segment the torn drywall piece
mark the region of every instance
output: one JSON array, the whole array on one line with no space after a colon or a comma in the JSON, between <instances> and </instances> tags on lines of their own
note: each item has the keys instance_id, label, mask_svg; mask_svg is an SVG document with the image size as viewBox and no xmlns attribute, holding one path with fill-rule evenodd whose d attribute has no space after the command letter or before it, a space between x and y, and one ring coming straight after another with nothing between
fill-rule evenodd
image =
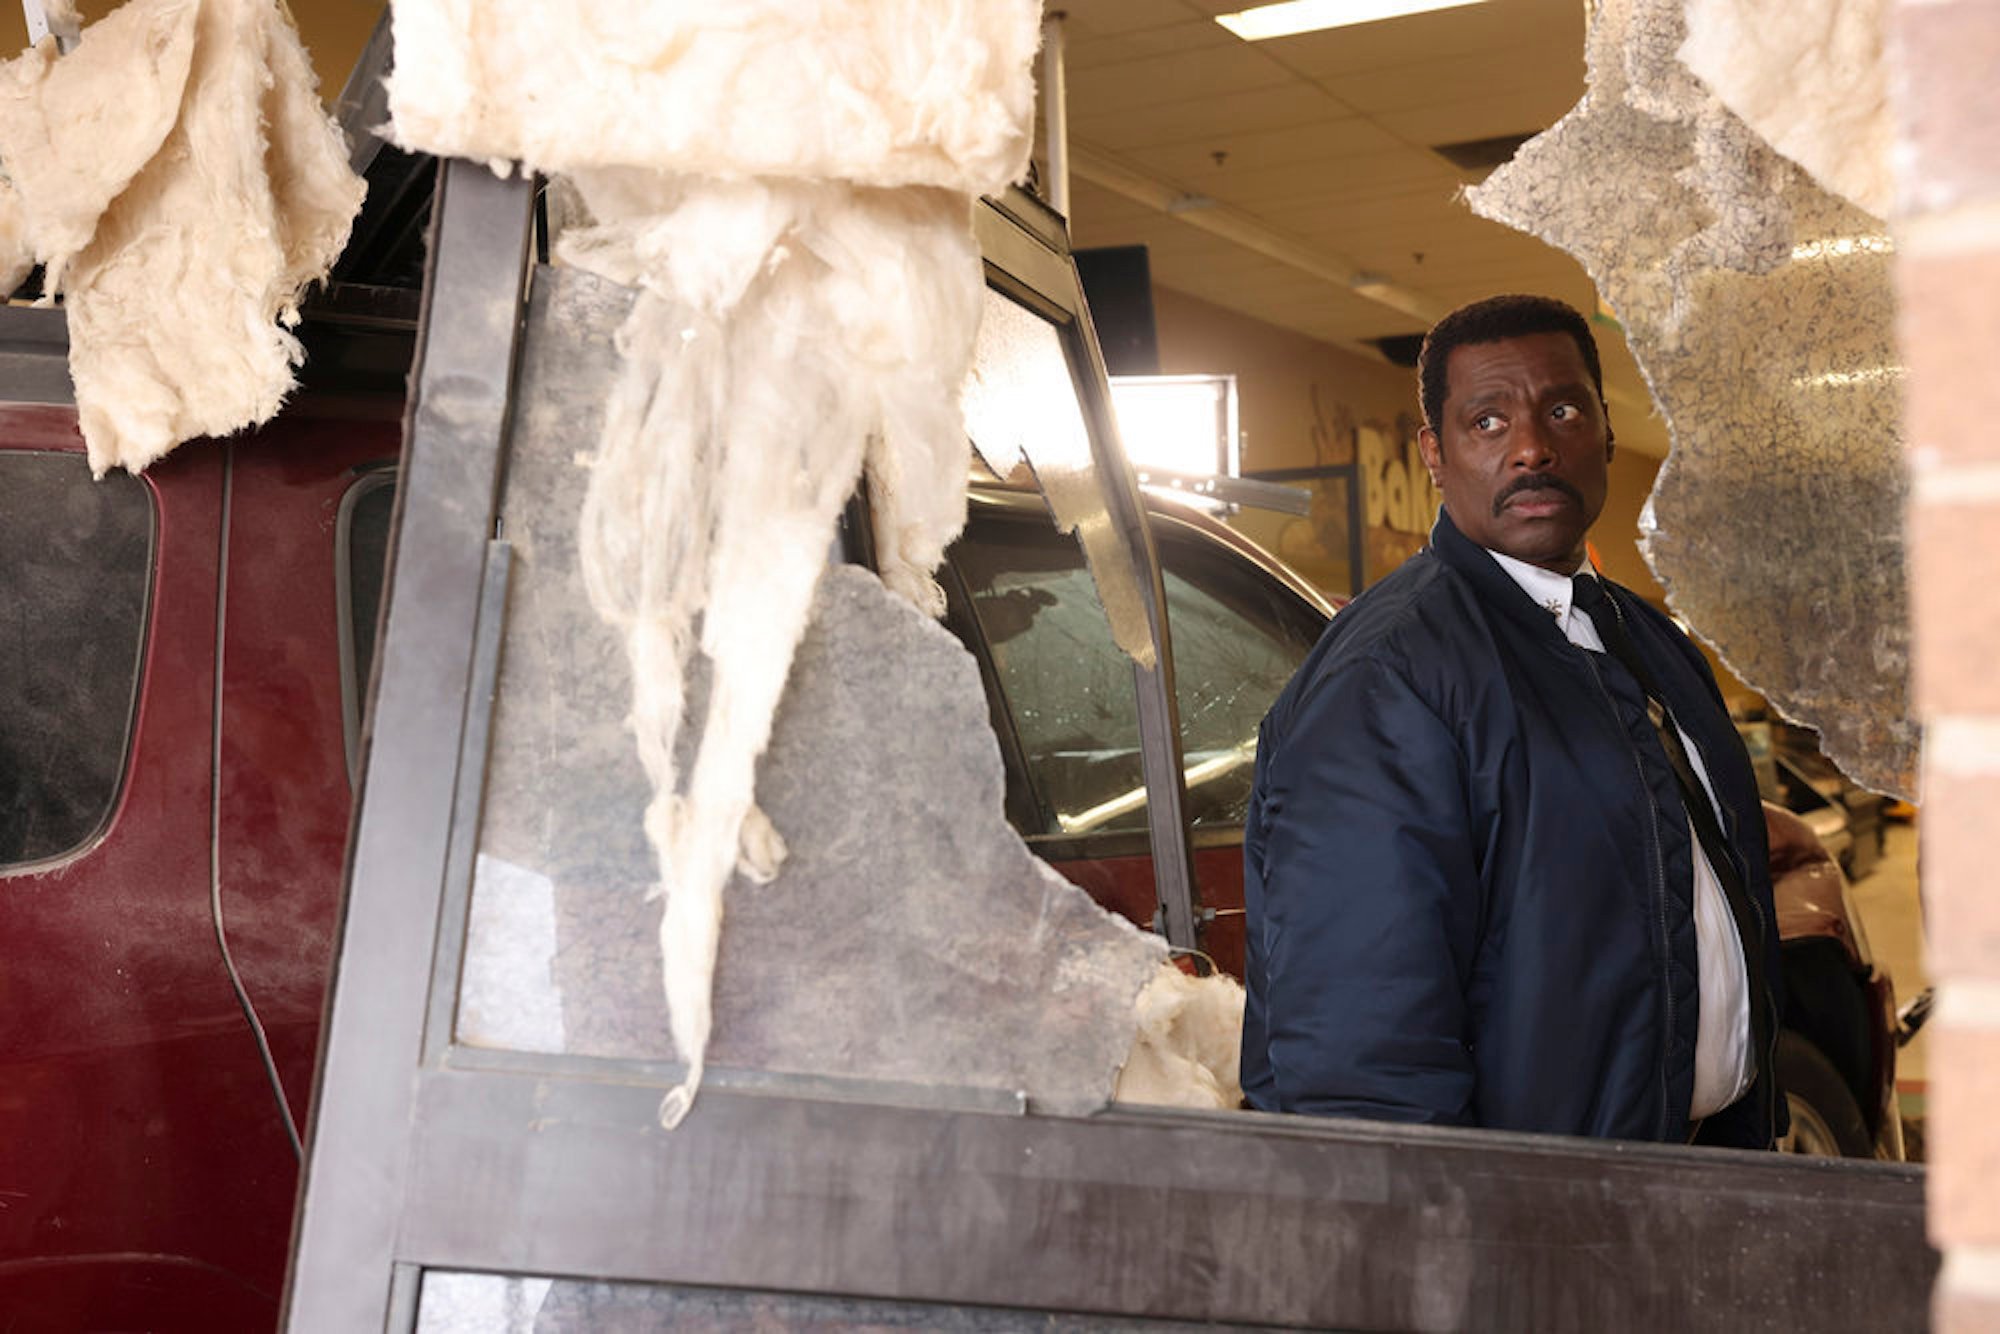
<instances>
[{"instance_id":1,"label":"torn drywall piece","mask_svg":"<svg viewBox=\"0 0 2000 1334\"><path fill-rule=\"evenodd\" d=\"M969 227L973 197L1002 189L1026 168L1040 8L1033 0L736 0L699 7L594 0L553 8L536 0L400 0L393 10L398 64L389 89L394 136L406 146L569 173L572 201L591 219L557 241L562 260L642 289L618 335L625 368L610 395L581 525L591 605L625 638L640 756L655 790L644 821L667 898L660 939L671 1030L689 1075L661 1106L665 1125L684 1116L703 1073L725 887L753 828L755 770L841 505L867 465L888 581L930 611L943 605L928 568L962 523L963 433L957 397L972 355L982 278ZM689 684L697 666L713 672L691 762L679 761ZM759 865L775 860L777 840L760 839Z\"/></svg>"},{"instance_id":2,"label":"torn drywall piece","mask_svg":"<svg viewBox=\"0 0 2000 1334\"><path fill-rule=\"evenodd\" d=\"M1805 169L1819 184L1881 219L1887 216L1893 200L1891 157L1893 122L1888 96L1886 60L1887 4L1879 0L1686 0L1686 37L1678 56L1732 111L1777 151Z\"/></svg>"},{"instance_id":3,"label":"torn drywall piece","mask_svg":"<svg viewBox=\"0 0 2000 1334\"><path fill-rule=\"evenodd\" d=\"M290 389L303 350L289 332L303 287L324 275L344 245L365 186L349 169L340 133L318 104L311 65L276 0L134 0L85 32L79 48L58 60L50 39L0 69L0 165L20 194L30 250L47 268L49 294L61 292L67 315L79 420L94 473L119 465L135 473L188 438L229 433L270 418Z\"/></svg>"},{"instance_id":4,"label":"torn drywall piece","mask_svg":"<svg viewBox=\"0 0 2000 1334\"><path fill-rule=\"evenodd\" d=\"M1890 242L1876 218L1821 189L1716 100L1675 56L1685 40L1681 0L1603 0L1588 33L1589 91L1582 103L1469 194L1474 211L1544 238L1580 260L1613 310L1670 428L1673 446L1642 520L1643 548L1673 606L1737 673L1789 717L1820 729L1824 751L1865 786L1902 795L1914 793L1920 732L1910 708L1902 514L1907 485L1901 444L1900 367L1894 341Z\"/></svg>"},{"instance_id":5,"label":"torn drywall piece","mask_svg":"<svg viewBox=\"0 0 2000 1334\"><path fill-rule=\"evenodd\" d=\"M710 1060L728 1067L898 1084L902 1099L985 1106L1023 1091L1042 1105L1074 1111L1102 1106L1133 1039L1133 1001L1164 959L1162 942L1104 911L1033 856L1003 818L1004 775L976 664L951 635L863 570L841 566L822 575L759 772L759 799L790 848L774 882L733 884L715 979ZM497 997L459 1011L459 1042L649 1061L672 1057L659 981L661 904L645 897L656 873L640 825L653 788L618 720L632 701L626 645L587 605L575 515L598 470L575 466L576 447L599 437L605 390L623 371L611 337L640 296L582 271L558 268L537 283L528 320L502 524L515 546L465 975L505 977L519 1004ZM553 886L554 939L499 929L520 918L530 872ZM691 734L711 715L708 663L697 654L687 683ZM541 1020L551 988L561 1009L559 1027ZM684 734L679 746L684 767L701 737ZM537 958L519 954L523 940L545 941ZM509 963L496 970L476 957L488 951Z\"/></svg>"}]
</instances>

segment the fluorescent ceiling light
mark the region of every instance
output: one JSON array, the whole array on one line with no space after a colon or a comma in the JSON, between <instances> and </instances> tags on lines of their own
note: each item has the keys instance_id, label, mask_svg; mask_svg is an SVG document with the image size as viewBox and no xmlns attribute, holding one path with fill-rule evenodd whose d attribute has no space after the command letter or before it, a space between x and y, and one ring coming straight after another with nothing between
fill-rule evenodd
<instances>
[{"instance_id":1,"label":"fluorescent ceiling light","mask_svg":"<svg viewBox=\"0 0 2000 1334\"><path fill-rule=\"evenodd\" d=\"M1246 41L1257 41L1342 26L1354 25L1478 3L1485 0L1289 0L1216 17L1217 22Z\"/></svg>"}]
</instances>

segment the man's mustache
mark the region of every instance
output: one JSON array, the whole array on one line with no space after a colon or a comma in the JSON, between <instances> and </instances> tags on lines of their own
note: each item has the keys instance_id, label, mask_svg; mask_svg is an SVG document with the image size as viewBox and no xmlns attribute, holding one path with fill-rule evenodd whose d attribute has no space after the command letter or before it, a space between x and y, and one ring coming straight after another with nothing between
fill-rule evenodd
<instances>
[{"instance_id":1,"label":"man's mustache","mask_svg":"<svg viewBox=\"0 0 2000 1334\"><path fill-rule=\"evenodd\" d=\"M1540 490L1555 490L1566 496L1580 508L1584 505L1583 498L1576 488L1560 478L1544 474L1529 474L1508 485L1497 494L1492 505L1493 516L1497 518L1511 499L1521 493Z\"/></svg>"}]
</instances>

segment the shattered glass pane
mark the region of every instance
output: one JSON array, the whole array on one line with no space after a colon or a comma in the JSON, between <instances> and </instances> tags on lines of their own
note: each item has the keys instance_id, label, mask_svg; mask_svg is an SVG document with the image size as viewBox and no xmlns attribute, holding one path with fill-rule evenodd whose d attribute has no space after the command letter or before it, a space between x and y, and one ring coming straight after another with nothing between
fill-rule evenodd
<instances>
[{"instance_id":1,"label":"shattered glass pane","mask_svg":"<svg viewBox=\"0 0 2000 1334\"><path fill-rule=\"evenodd\" d=\"M1029 464L1061 530L1076 533L1095 581L1116 643L1143 668L1153 665L1153 651L1142 586L1127 543L1107 509L1075 385L1057 327L992 289L986 290L973 368L965 387L963 407L974 447L993 472L1005 477L1020 461Z\"/></svg>"},{"instance_id":2,"label":"shattered glass pane","mask_svg":"<svg viewBox=\"0 0 2000 1334\"><path fill-rule=\"evenodd\" d=\"M1920 737L1908 697L1909 637L1904 585L1901 371L1893 338L1892 248L1881 221L1823 190L1722 106L1676 58L1685 35L1681 0L1600 0L1588 36L1590 91L1576 108L1469 195L1474 212L1539 236L1579 258L1616 315L1670 427L1674 447L1642 519L1643 550L1675 607L1743 680L1763 692L1784 715L1820 730L1824 751L1865 787L1912 796Z\"/></svg>"},{"instance_id":3,"label":"shattered glass pane","mask_svg":"<svg viewBox=\"0 0 2000 1334\"><path fill-rule=\"evenodd\" d=\"M777 880L760 886L739 877L726 893L711 1066L1028 1095L1054 1111L1101 1106L1133 1037L1132 1000L1163 958L1162 944L1102 910L1035 858L1002 819L1002 767L975 663L952 636L857 568L835 567L824 578L758 778L758 801L790 849ZM631 292L572 269L537 274L503 512L503 532L515 550L457 1028L466 1044L655 1061L673 1060L659 978L659 901L648 898L655 866L641 823L650 793L626 727L631 685L620 641L591 611L577 568L576 521L588 475L577 459L594 441L603 389L618 366L609 331L620 325Z\"/></svg>"}]
</instances>

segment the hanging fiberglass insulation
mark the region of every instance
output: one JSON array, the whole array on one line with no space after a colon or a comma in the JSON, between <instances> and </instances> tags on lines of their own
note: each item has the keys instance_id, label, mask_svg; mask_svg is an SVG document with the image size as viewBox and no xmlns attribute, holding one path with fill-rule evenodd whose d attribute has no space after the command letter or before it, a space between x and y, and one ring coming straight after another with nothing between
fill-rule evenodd
<instances>
[{"instance_id":1,"label":"hanging fiberglass insulation","mask_svg":"<svg viewBox=\"0 0 2000 1334\"><path fill-rule=\"evenodd\" d=\"M349 168L341 133L321 108L307 55L276 0L135 0L83 31L79 46L60 59L52 36L0 68L0 170L17 196L26 252L46 266L46 292L64 299L80 428L96 475L118 465L136 473L188 438L229 433L270 418L291 388L303 349L290 333L303 287L323 276L343 248L366 187ZM0 270L12 267L0 236Z\"/></svg>"},{"instance_id":2,"label":"hanging fiberglass insulation","mask_svg":"<svg viewBox=\"0 0 2000 1334\"><path fill-rule=\"evenodd\" d=\"M968 450L958 397L972 354L984 277L970 228L971 201L1016 179L1026 167L1040 6L1033 0L735 0L697 7L675 3L401 0L393 9L398 66L390 87L394 136L406 146L566 173L585 219L559 240L558 258L642 291L618 336L627 361L610 403L582 519L582 563L594 608L623 635L634 679L633 724L654 794L645 819L668 901L660 929L670 1030L688 1073L660 1109L668 1126L685 1114L704 1070L724 888L736 866L768 879L784 854L781 840L754 805L755 773L844 501L866 466L885 581L927 609L942 606L929 574L962 521ZM682 738L686 683L697 651L715 683L693 738Z\"/></svg>"},{"instance_id":3,"label":"hanging fiberglass insulation","mask_svg":"<svg viewBox=\"0 0 2000 1334\"><path fill-rule=\"evenodd\" d=\"M1891 153L1893 129L1885 54L1888 0L1734 0L1686 0L1686 37L1678 57L1739 118L1779 152L1806 169L1821 186L1847 199L1879 219L1888 216L1893 196Z\"/></svg>"},{"instance_id":4,"label":"hanging fiberglass insulation","mask_svg":"<svg viewBox=\"0 0 2000 1334\"><path fill-rule=\"evenodd\" d=\"M23 207L19 195L4 180L0 178L0 302L15 291L26 278L34 266L34 258L28 241Z\"/></svg>"}]
</instances>

